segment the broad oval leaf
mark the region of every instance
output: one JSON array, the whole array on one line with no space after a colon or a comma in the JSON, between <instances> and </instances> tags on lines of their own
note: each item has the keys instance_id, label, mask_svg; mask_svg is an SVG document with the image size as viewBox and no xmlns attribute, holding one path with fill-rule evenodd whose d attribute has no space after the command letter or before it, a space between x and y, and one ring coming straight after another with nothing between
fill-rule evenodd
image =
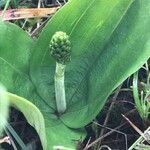
<instances>
[{"instance_id":1,"label":"broad oval leaf","mask_svg":"<svg viewBox=\"0 0 150 150\"><path fill-rule=\"evenodd\" d=\"M29 36L27 33L25 33L22 29L11 23L7 23L7 22L0 21L0 59L2 59L8 63L17 70L21 72L22 73L28 73L29 71L29 60L31 52L31 50L30 48L33 43L33 41ZM14 49L16 50L12 52L14 53L10 53L11 50L14 50Z\"/></svg>"},{"instance_id":2,"label":"broad oval leaf","mask_svg":"<svg viewBox=\"0 0 150 150\"><path fill-rule=\"evenodd\" d=\"M48 150L50 149L54 149L54 147L56 147L60 146L65 147L71 150L75 150L78 144L77 145L77 141L82 141L86 136L86 131L83 129L75 129L69 128L59 119L50 119L50 116L46 115L43 116L45 116L46 132L48 142L47 144Z\"/></svg>"},{"instance_id":3,"label":"broad oval leaf","mask_svg":"<svg viewBox=\"0 0 150 150\"><path fill-rule=\"evenodd\" d=\"M40 103L39 101L39 97L36 93L36 91L31 81L30 82L29 69L29 60L32 52L31 48L34 44L34 42L27 33L20 28L14 24L0 21L0 81L7 89L10 92L31 100L36 106L43 106L46 111L47 111L46 107L46 103L44 106L42 99Z\"/></svg>"},{"instance_id":4,"label":"broad oval leaf","mask_svg":"<svg viewBox=\"0 0 150 150\"><path fill-rule=\"evenodd\" d=\"M70 138L63 140L66 135L71 134L71 138L77 138L83 134L69 128L66 126L77 128L84 126L92 120L102 108L108 96L112 91L116 87L131 74L139 68L149 56L150 48L149 34L150 16L150 4L145 0L137 0L132 4L133 0L122 1L118 0L103 1L97 0L84 0L79 3L74 0L68 2L53 18L47 25L40 36L34 48L34 53L30 53L30 49L33 42L22 30L11 24L0 22L0 34L4 36L8 35L11 37L6 37L7 43L1 35L0 42L0 67L1 65L0 81L7 87L9 91L29 99L37 106L38 106L46 121L46 129L48 141L48 148L58 144L62 144L68 147L74 147L71 143ZM72 59L71 63L67 65L66 70L65 79L67 102L67 110L65 114L59 118L55 115L56 108L54 94L54 81L53 81L55 66L55 62L49 55L48 48L50 39L55 32L60 30L65 31L70 35L70 39L72 43ZM57 129L62 129L63 131L59 130L59 135L54 134ZM18 41L21 45L14 45L14 40ZM30 74L29 73L29 58L31 63ZM31 54L32 54L32 58L30 59ZM12 50L10 54L10 49Z\"/></svg>"},{"instance_id":5,"label":"broad oval leaf","mask_svg":"<svg viewBox=\"0 0 150 150\"><path fill-rule=\"evenodd\" d=\"M72 140L77 140L86 136L84 131L73 130L64 125L61 120L54 115L55 110L54 110L46 104L36 91L31 81L28 73L29 69L29 60L31 52L31 48L34 44L33 40L20 28L13 24L4 22L0 22L0 36L1 34L0 43L0 80L7 88L10 93L5 94L9 97L10 105L16 108L22 112L25 116L27 120L36 130L40 137L44 150L48 149L53 149L53 146L60 145L72 148L75 148L76 143ZM54 133L60 128L58 134ZM16 40L19 43L14 44ZM6 37L7 34L10 37ZM15 93L15 95L11 94L11 93ZM66 135L69 135L66 139ZM3 34L3 39L2 37ZM1 102L0 105L1 107ZM45 134L46 131L46 136Z\"/></svg>"},{"instance_id":6,"label":"broad oval leaf","mask_svg":"<svg viewBox=\"0 0 150 150\"><path fill-rule=\"evenodd\" d=\"M42 144L43 148L46 149L46 144L45 127L44 120L42 115L36 106L32 104L32 103L21 97L18 97L22 96L29 99L35 104L38 106L44 106L43 101L39 98L34 89L34 87L30 81L28 74L29 70L29 60L31 52L30 48L33 42L33 40L21 29L15 25L10 23L0 21L0 82L6 87L8 91L19 95L14 95L10 93L6 93L5 96L7 96L9 100L11 107L12 105L18 108L25 116L27 120L36 130L40 137ZM46 107L45 105L45 109L46 111Z\"/></svg>"},{"instance_id":7,"label":"broad oval leaf","mask_svg":"<svg viewBox=\"0 0 150 150\"><path fill-rule=\"evenodd\" d=\"M77 92L78 94L79 89L83 89L85 84L89 85L87 91L88 95L87 99L88 105L79 109L78 103L77 105L73 105L69 108L69 112L65 114L62 118L64 122L68 125L72 127L78 127L80 123L81 126L85 124L91 120L92 122L93 116L97 115L104 105L107 98L115 88L129 76L141 67L150 56L150 34L149 30L150 22L150 3L146 0L138 0L133 3L127 13L124 17L119 25L112 35L110 41L105 46L102 52L95 57L93 56L89 56L89 60L95 58L91 68L89 72L85 75L85 79L88 75L88 80L83 80L80 85ZM72 118L78 121L74 124L70 123ZM84 124L81 118L76 116L82 115L84 119Z\"/></svg>"},{"instance_id":8,"label":"broad oval leaf","mask_svg":"<svg viewBox=\"0 0 150 150\"><path fill-rule=\"evenodd\" d=\"M133 0L122 1L118 0L105 1L95 0L84 0L79 3L72 0L54 16L46 26L40 36L35 46L35 49L31 61L31 76L39 94L48 104L56 110L54 87L54 80L55 62L50 56L48 48L50 39L55 32L60 30L67 32L68 35L70 35L70 40L72 44L72 61L68 64L66 68L65 79L65 84L67 103L68 108L65 115L62 119L66 121L64 122L71 127L80 127L86 124L91 121L91 117L86 116L87 111L92 111L86 109L92 100L92 96L89 95L89 80L93 65L95 68L95 60L99 54L103 52L105 46L113 32L116 28L119 23L130 6ZM84 112L80 114L80 122L76 118L73 122L72 120L74 117L82 108ZM65 116L70 114L72 113L71 117L65 120ZM94 101L97 105L98 101ZM96 116L93 114L92 118ZM91 100L88 99L91 97ZM75 112L74 114L71 112ZM96 77L99 78L99 76Z\"/></svg>"}]
</instances>

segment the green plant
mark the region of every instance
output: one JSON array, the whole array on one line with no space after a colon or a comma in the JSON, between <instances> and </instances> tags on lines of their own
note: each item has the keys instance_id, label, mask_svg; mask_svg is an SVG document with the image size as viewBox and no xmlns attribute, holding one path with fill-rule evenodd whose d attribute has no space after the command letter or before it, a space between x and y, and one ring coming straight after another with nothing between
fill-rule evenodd
<instances>
[{"instance_id":1,"label":"green plant","mask_svg":"<svg viewBox=\"0 0 150 150\"><path fill-rule=\"evenodd\" d=\"M129 76L140 68L149 57L150 51L150 34L149 30L150 20L149 14L150 4L147 0L128 0L124 1L116 0L105 1L95 0L83 0L79 2L76 0L70 0L66 5L57 12L44 28L38 39L34 41L20 28L13 24L0 21L0 66L2 71L0 74L0 80L7 88L9 92L14 93L9 98L11 103L15 107L22 111L29 122L37 131L40 137L44 149L51 149L55 146L61 146L75 148L75 144L73 140L82 138L86 135L83 127L94 119L95 117L103 107L110 93L122 82ZM65 111L62 115L57 115L57 109L55 97L54 78L56 62L49 54L49 43L54 34L59 31L66 32L71 43L71 62L66 65L65 70L65 94L67 106ZM44 134L46 129L46 138Z\"/></svg>"},{"instance_id":2,"label":"green plant","mask_svg":"<svg viewBox=\"0 0 150 150\"><path fill-rule=\"evenodd\" d=\"M133 82L133 94L136 107L139 113L139 114L143 120L147 120L150 113L150 104L149 104L150 88L149 81L150 83L149 79L150 73L147 74L149 74L147 80L147 82L146 83L142 82L140 83L143 85L143 89L140 91L140 95L139 97L138 78L138 73L137 71L134 75Z\"/></svg>"}]
</instances>

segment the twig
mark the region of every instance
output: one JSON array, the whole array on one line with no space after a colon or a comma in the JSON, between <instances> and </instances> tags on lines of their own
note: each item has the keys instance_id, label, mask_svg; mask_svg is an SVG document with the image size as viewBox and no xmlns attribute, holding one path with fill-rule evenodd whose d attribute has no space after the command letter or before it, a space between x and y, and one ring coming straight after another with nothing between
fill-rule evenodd
<instances>
[{"instance_id":1,"label":"twig","mask_svg":"<svg viewBox=\"0 0 150 150\"><path fill-rule=\"evenodd\" d=\"M82 150L87 150L93 146L104 138L108 136L114 132L115 131L111 131L103 135L103 137L100 137L90 144L85 148Z\"/></svg>"},{"instance_id":2,"label":"twig","mask_svg":"<svg viewBox=\"0 0 150 150\"><path fill-rule=\"evenodd\" d=\"M112 99L112 102L108 110L108 111L107 115L103 124L103 126L106 126L108 122L110 115L111 111L113 107L116 102L117 97L121 88L122 84L117 88L117 89ZM105 130L105 128L103 128L100 133L99 137L100 137L104 134ZM98 148L100 148L101 142L102 141L99 141Z\"/></svg>"},{"instance_id":3,"label":"twig","mask_svg":"<svg viewBox=\"0 0 150 150\"><path fill-rule=\"evenodd\" d=\"M1 139L0 140L0 144L5 143L11 144L9 136L7 136Z\"/></svg>"},{"instance_id":4,"label":"twig","mask_svg":"<svg viewBox=\"0 0 150 150\"><path fill-rule=\"evenodd\" d=\"M42 24L38 27L40 28L35 28L31 34L30 33L31 37L35 37L42 29L49 20L48 18L46 21L42 22Z\"/></svg>"},{"instance_id":5,"label":"twig","mask_svg":"<svg viewBox=\"0 0 150 150\"><path fill-rule=\"evenodd\" d=\"M41 6L41 0L38 0L38 4L37 8L39 9ZM40 25L39 19L37 23L37 29Z\"/></svg>"},{"instance_id":6,"label":"twig","mask_svg":"<svg viewBox=\"0 0 150 150\"><path fill-rule=\"evenodd\" d=\"M143 143L143 137L141 136L133 144L128 150L133 150L139 143ZM150 127L144 133L146 133L149 132L150 129ZM148 146L148 145L147 145ZM149 147L148 147L149 148ZM146 149L146 148L145 149Z\"/></svg>"},{"instance_id":7,"label":"twig","mask_svg":"<svg viewBox=\"0 0 150 150\"><path fill-rule=\"evenodd\" d=\"M61 7L54 7L52 8L28 8L12 9L6 10L6 13L4 17L3 16L3 20L14 20L21 19L34 18L45 17L49 15L53 14ZM2 11L0 11L0 15L2 15Z\"/></svg>"},{"instance_id":8,"label":"twig","mask_svg":"<svg viewBox=\"0 0 150 150\"><path fill-rule=\"evenodd\" d=\"M127 138L126 134L122 132L117 130L118 129L124 125L125 124L123 124L119 126L114 129L112 129L108 127L104 127L104 126L99 124L95 122L94 123L96 124L107 129L111 130L111 131L105 134L94 141L83 149L83 150L87 150L93 146L104 138L108 136L114 132L117 132L124 135L125 137L125 139L126 143L125 141L126 145L126 150L127 150L127 146L128 148L127 143Z\"/></svg>"},{"instance_id":9,"label":"twig","mask_svg":"<svg viewBox=\"0 0 150 150\"><path fill-rule=\"evenodd\" d=\"M91 137L90 137L84 149L86 149L84 150L88 149L88 146L91 140Z\"/></svg>"},{"instance_id":10,"label":"twig","mask_svg":"<svg viewBox=\"0 0 150 150\"><path fill-rule=\"evenodd\" d=\"M14 142L10 133L5 129L5 131L8 136L12 146L14 150L17 150L17 148Z\"/></svg>"},{"instance_id":11,"label":"twig","mask_svg":"<svg viewBox=\"0 0 150 150\"><path fill-rule=\"evenodd\" d=\"M102 145L99 150L101 150L103 148L107 148L108 150L112 150L109 146L105 145Z\"/></svg>"},{"instance_id":12,"label":"twig","mask_svg":"<svg viewBox=\"0 0 150 150\"><path fill-rule=\"evenodd\" d=\"M134 128L137 133L139 133L150 145L150 142L145 136L143 132L137 127L126 117L122 114L123 118L127 121L128 121L130 125Z\"/></svg>"},{"instance_id":13,"label":"twig","mask_svg":"<svg viewBox=\"0 0 150 150\"><path fill-rule=\"evenodd\" d=\"M56 2L60 5L58 6L62 6L62 4L58 1L60 0L56 0Z\"/></svg>"}]
</instances>

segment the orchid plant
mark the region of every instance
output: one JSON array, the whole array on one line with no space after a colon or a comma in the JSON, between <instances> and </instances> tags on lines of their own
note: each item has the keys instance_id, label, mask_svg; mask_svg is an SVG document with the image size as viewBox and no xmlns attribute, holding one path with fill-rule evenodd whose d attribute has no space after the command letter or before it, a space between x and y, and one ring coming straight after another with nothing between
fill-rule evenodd
<instances>
[{"instance_id":1,"label":"orchid plant","mask_svg":"<svg viewBox=\"0 0 150 150\"><path fill-rule=\"evenodd\" d=\"M101 110L111 92L129 76L140 68L150 56L150 34L149 30L150 22L150 3L146 0L111 0L107 1L95 0L85 0L79 1L75 0L71 0L66 4L52 17L39 35L37 39L33 40L28 34L19 27L11 23L0 21L0 82L8 89L7 96L11 105L22 112L28 121L36 130L40 137L42 145L44 150L52 149L57 146L67 147L75 149L76 145L72 140L77 140L86 136L84 126L91 122Z\"/></svg>"}]
</instances>

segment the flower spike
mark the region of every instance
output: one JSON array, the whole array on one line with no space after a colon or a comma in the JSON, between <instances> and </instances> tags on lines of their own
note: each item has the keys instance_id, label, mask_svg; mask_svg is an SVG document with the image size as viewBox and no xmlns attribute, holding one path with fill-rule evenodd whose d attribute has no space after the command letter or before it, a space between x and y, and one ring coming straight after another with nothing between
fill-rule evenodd
<instances>
[{"instance_id":1,"label":"flower spike","mask_svg":"<svg viewBox=\"0 0 150 150\"><path fill-rule=\"evenodd\" d=\"M69 40L69 36L65 33L60 31L54 34L50 42L50 51L51 55L56 61L56 66L54 79L55 83L55 91L56 105L58 113L61 114L65 112L67 106L66 105L65 89L64 82L65 71L66 63L70 61L71 59L71 44Z\"/></svg>"}]
</instances>

